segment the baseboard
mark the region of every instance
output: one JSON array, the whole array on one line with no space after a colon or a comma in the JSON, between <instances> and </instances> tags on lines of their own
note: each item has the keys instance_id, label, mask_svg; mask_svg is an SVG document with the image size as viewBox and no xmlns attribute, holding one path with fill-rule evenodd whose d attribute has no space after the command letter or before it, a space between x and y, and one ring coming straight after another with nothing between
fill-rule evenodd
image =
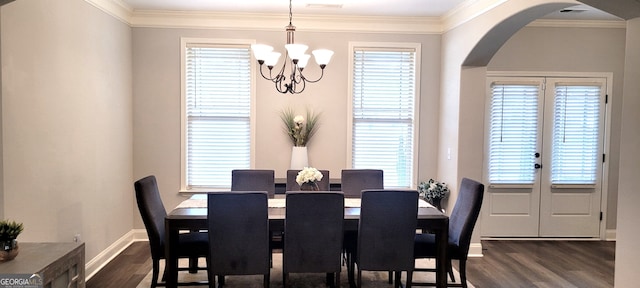
<instances>
[{"instance_id":1,"label":"baseboard","mask_svg":"<svg viewBox=\"0 0 640 288\"><path fill-rule=\"evenodd\" d=\"M608 241L614 241L616 240L616 236L617 230L615 229L607 229L605 232L605 240Z\"/></svg>"},{"instance_id":2,"label":"baseboard","mask_svg":"<svg viewBox=\"0 0 640 288\"><path fill-rule=\"evenodd\" d=\"M117 240L111 245L104 250L95 257L86 263L85 268L85 277L87 281L90 279L114 258L118 255L132 243L136 241L141 241L148 240L146 230L142 229L133 229L127 233Z\"/></svg>"},{"instance_id":3,"label":"baseboard","mask_svg":"<svg viewBox=\"0 0 640 288\"><path fill-rule=\"evenodd\" d=\"M471 243L469 248L468 257L483 257L482 243Z\"/></svg>"}]
</instances>

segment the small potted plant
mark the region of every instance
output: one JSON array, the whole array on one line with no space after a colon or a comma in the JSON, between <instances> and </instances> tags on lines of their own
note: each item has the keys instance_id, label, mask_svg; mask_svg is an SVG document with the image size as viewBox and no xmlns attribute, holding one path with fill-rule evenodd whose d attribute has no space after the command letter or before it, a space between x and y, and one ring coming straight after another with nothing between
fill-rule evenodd
<instances>
[{"instance_id":1,"label":"small potted plant","mask_svg":"<svg viewBox=\"0 0 640 288\"><path fill-rule=\"evenodd\" d=\"M441 200L447 196L449 192L449 189L446 183L437 181L433 179L430 179L426 182L421 182L418 186L420 197L424 199L440 210L442 211Z\"/></svg>"},{"instance_id":2,"label":"small potted plant","mask_svg":"<svg viewBox=\"0 0 640 288\"><path fill-rule=\"evenodd\" d=\"M10 260L16 257L18 253L18 244L16 240L18 236L23 230L24 228L22 223L18 223L14 221L4 220L0 220L0 261L5 261Z\"/></svg>"}]
</instances>

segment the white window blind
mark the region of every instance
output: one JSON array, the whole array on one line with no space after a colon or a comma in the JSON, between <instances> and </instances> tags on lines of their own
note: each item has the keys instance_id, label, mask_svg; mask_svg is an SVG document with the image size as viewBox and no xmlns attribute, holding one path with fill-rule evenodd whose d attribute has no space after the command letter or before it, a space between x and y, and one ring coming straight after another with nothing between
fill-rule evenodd
<instances>
[{"instance_id":1,"label":"white window blind","mask_svg":"<svg viewBox=\"0 0 640 288\"><path fill-rule=\"evenodd\" d=\"M595 184L599 151L599 128L601 92L600 86L568 84L558 83L555 88L554 107L554 124L552 156L551 183L556 184Z\"/></svg>"},{"instance_id":2,"label":"white window blind","mask_svg":"<svg viewBox=\"0 0 640 288\"><path fill-rule=\"evenodd\" d=\"M384 187L411 187L413 180L415 107L416 97L416 54L415 49L364 49L354 48L353 63L352 148L352 167L359 169L382 169L384 173Z\"/></svg>"},{"instance_id":3,"label":"white window blind","mask_svg":"<svg viewBox=\"0 0 640 288\"><path fill-rule=\"evenodd\" d=\"M489 158L489 181L493 184L533 184L535 177L535 159L538 129L538 99L540 91L540 85L492 83L491 91Z\"/></svg>"},{"instance_id":4,"label":"white window blind","mask_svg":"<svg viewBox=\"0 0 640 288\"><path fill-rule=\"evenodd\" d=\"M251 62L249 45L223 45L187 44L185 52L185 110L186 126L184 156L185 160L186 189L231 187L231 169L250 168L251 136Z\"/></svg>"}]
</instances>

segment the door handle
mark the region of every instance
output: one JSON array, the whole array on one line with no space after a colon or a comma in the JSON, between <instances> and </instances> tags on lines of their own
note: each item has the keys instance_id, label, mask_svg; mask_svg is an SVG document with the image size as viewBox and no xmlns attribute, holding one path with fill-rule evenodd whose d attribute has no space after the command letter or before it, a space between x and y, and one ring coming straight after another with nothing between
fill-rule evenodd
<instances>
[{"instance_id":1,"label":"door handle","mask_svg":"<svg viewBox=\"0 0 640 288\"><path fill-rule=\"evenodd\" d=\"M543 165L536 163L534 166L535 169L539 169L543 167L541 166Z\"/></svg>"}]
</instances>

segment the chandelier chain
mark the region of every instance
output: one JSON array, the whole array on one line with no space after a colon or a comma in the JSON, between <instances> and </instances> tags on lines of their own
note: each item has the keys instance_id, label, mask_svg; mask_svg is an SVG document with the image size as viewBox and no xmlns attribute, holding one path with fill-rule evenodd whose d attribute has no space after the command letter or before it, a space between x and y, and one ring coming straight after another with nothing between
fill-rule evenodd
<instances>
[{"instance_id":1,"label":"chandelier chain","mask_svg":"<svg viewBox=\"0 0 640 288\"><path fill-rule=\"evenodd\" d=\"M290 0L289 9L289 25L292 25L292 0Z\"/></svg>"}]
</instances>

